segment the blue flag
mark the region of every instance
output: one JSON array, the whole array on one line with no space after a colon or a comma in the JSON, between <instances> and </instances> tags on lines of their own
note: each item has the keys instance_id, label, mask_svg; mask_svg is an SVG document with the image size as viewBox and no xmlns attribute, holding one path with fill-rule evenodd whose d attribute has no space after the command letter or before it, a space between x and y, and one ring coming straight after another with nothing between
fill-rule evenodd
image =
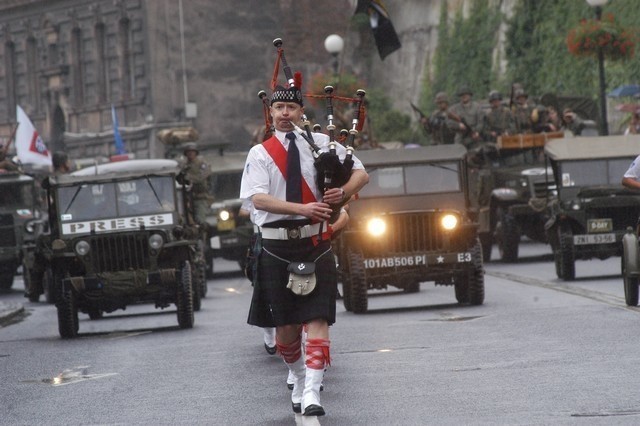
<instances>
[{"instance_id":1,"label":"blue flag","mask_svg":"<svg viewBox=\"0 0 640 426\"><path fill-rule=\"evenodd\" d=\"M121 155L126 153L124 146L124 143L120 134L119 129L118 118L113 104L111 108L114 136L115 146L117 155Z\"/></svg>"}]
</instances>

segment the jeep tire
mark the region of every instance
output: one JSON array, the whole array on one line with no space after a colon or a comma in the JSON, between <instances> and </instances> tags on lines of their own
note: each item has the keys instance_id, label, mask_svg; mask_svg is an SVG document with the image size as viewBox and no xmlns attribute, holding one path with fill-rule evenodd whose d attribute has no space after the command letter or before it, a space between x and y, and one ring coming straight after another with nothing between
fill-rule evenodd
<instances>
[{"instance_id":1,"label":"jeep tire","mask_svg":"<svg viewBox=\"0 0 640 426\"><path fill-rule=\"evenodd\" d=\"M517 223L514 217L503 208L497 208L496 239L501 261L512 263L518 261L518 253L520 237L520 231Z\"/></svg>"},{"instance_id":2,"label":"jeep tire","mask_svg":"<svg viewBox=\"0 0 640 426\"><path fill-rule=\"evenodd\" d=\"M59 333L62 338L68 339L77 337L79 328L78 313L78 309L76 295L71 285L63 286L62 281L62 277L58 275L54 277L55 282L55 286L58 291L56 307L57 307L58 323Z\"/></svg>"},{"instance_id":3,"label":"jeep tire","mask_svg":"<svg viewBox=\"0 0 640 426\"><path fill-rule=\"evenodd\" d=\"M562 279L566 281L571 281L575 279L575 260L572 230L568 227L560 225L558 228L559 236L559 243L557 248L554 252L554 257L558 278Z\"/></svg>"},{"instance_id":4,"label":"jeep tire","mask_svg":"<svg viewBox=\"0 0 640 426\"><path fill-rule=\"evenodd\" d=\"M191 266L190 262L185 261L177 272L177 292L176 296L177 316L179 326L181 329L192 328L194 323L193 289L192 282Z\"/></svg>"},{"instance_id":5,"label":"jeep tire","mask_svg":"<svg viewBox=\"0 0 640 426\"><path fill-rule=\"evenodd\" d=\"M471 250L473 268L469 271L468 292L468 301L470 305L479 305L483 304L485 295L484 288L484 271L482 257L482 249L479 239Z\"/></svg>"},{"instance_id":6,"label":"jeep tire","mask_svg":"<svg viewBox=\"0 0 640 426\"><path fill-rule=\"evenodd\" d=\"M621 269L624 286L625 300L627 306L637 306L639 297L639 280L637 276L630 276L627 264L635 265L638 254L638 246L637 243L629 247L625 244L623 244L623 254L621 260Z\"/></svg>"},{"instance_id":7,"label":"jeep tire","mask_svg":"<svg viewBox=\"0 0 640 426\"><path fill-rule=\"evenodd\" d=\"M348 284L344 290L344 293L350 292L350 303L353 313L365 313L368 309L368 298L367 291L368 289L365 270L364 269L363 256L361 252L350 249L348 249L348 267L349 279L345 280Z\"/></svg>"}]
</instances>

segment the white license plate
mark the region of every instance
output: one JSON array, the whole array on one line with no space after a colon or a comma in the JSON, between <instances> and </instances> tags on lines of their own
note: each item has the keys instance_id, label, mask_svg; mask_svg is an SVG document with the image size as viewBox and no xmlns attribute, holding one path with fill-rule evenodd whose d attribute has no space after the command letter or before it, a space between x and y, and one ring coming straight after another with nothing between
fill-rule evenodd
<instances>
[{"instance_id":1,"label":"white license plate","mask_svg":"<svg viewBox=\"0 0 640 426\"><path fill-rule=\"evenodd\" d=\"M573 235L573 241L574 245L602 244L616 243L616 237L614 233L605 233L603 234Z\"/></svg>"}]
</instances>

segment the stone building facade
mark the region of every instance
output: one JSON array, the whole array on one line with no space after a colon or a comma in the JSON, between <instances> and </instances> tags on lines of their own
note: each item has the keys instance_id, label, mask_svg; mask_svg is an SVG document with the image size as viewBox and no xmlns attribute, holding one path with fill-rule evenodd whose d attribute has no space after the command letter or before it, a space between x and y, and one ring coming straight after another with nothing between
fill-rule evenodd
<instances>
[{"instance_id":1,"label":"stone building facade","mask_svg":"<svg viewBox=\"0 0 640 426\"><path fill-rule=\"evenodd\" d=\"M267 4L261 0L101 0L3 0L0 4L0 136L6 140L15 122L17 104L23 108L51 151L64 150L73 158L92 158L114 154L112 105L116 112L126 149L138 158L163 157L168 149L155 138L161 128L191 125L199 131L201 147L228 147L233 150L247 149L253 130L263 122L261 105L257 95L259 90L268 88L275 57L274 38L283 37L289 62L308 76L325 66L329 66L330 58L322 46L325 36L345 29L352 10L348 0L332 0L332 5L338 7L315 9L313 0L281 0Z\"/></svg>"}]
</instances>

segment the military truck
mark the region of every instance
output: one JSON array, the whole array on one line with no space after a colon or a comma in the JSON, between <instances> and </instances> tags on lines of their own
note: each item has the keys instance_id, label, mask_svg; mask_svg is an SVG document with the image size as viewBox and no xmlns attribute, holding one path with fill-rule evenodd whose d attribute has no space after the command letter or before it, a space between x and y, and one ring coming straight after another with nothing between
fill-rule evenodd
<instances>
[{"instance_id":1,"label":"military truck","mask_svg":"<svg viewBox=\"0 0 640 426\"><path fill-rule=\"evenodd\" d=\"M132 160L86 168L73 174L50 177L43 181L43 186L48 192L50 239L43 255L52 273L58 319L59 334L64 338L76 337L79 330L78 312L86 313L93 319L135 303L152 302L159 308L165 308L174 303L177 307L177 319L180 328L192 328L194 321L194 297L198 298L198 291L193 289L199 253L198 232L188 221L187 208L187 188L176 162L172 160Z\"/></svg>"},{"instance_id":2,"label":"military truck","mask_svg":"<svg viewBox=\"0 0 640 426\"><path fill-rule=\"evenodd\" d=\"M545 153L550 161L558 191L558 197L549 205L549 220L545 226L554 254L555 267L558 278L568 281L575 279L575 260L599 259L603 260L613 256L621 256L623 251L622 239L629 228L635 229L640 213L640 194L636 191L623 187L621 181L624 174L640 151L640 137L636 135L557 139L546 144Z\"/></svg>"},{"instance_id":3,"label":"military truck","mask_svg":"<svg viewBox=\"0 0 640 426\"><path fill-rule=\"evenodd\" d=\"M544 225L547 220L547 205L555 196L555 182L544 160L543 149L548 140L565 136L561 131L551 133L523 134L508 136L499 136L497 144L488 144L473 154L469 173L477 184L477 190L472 197L472 203L477 210L480 236L485 263L491 259L492 245L496 243L500 259L505 262L516 262L519 257L519 245L523 235L537 242L548 243Z\"/></svg>"},{"instance_id":4,"label":"military truck","mask_svg":"<svg viewBox=\"0 0 640 426\"><path fill-rule=\"evenodd\" d=\"M24 274L25 288L29 287L29 276L28 271L33 267L35 242L38 235L46 230L45 226L46 218L41 211L42 201L39 197L42 195L39 186L33 177L21 173L3 172L0 177L0 290L7 290L11 288L18 268L22 265L24 271L28 272Z\"/></svg>"},{"instance_id":5,"label":"military truck","mask_svg":"<svg viewBox=\"0 0 640 426\"><path fill-rule=\"evenodd\" d=\"M357 155L366 167L370 177L369 183L360 191L358 200L352 202L349 209L350 221L336 241L343 288L344 308L355 313L362 313L368 311L368 291L393 286L409 293L419 292L421 282L434 281L436 285L454 286L456 300L462 304L480 305L484 300L484 274L481 245L477 233L477 225L470 215L465 148L460 145L439 145L419 148L358 151Z\"/></svg>"},{"instance_id":6,"label":"military truck","mask_svg":"<svg viewBox=\"0 0 640 426\"><path fill-rule=\"evenodd\" d=\"M220 156L205 156L205 160L211 167L210 183L209 187L214 199L208 219L209 229L209 244L206 255L207 259L207 273L210 278L213 274L214 268L214 258L218 257L237 262L242 270L244 270L247 250L250 238L253 232L253 226L249 217L240 214L240 209L243 201L239 198L241 180L247 154L246 152L230 152Z\"/></svg>"}]
</instances>

